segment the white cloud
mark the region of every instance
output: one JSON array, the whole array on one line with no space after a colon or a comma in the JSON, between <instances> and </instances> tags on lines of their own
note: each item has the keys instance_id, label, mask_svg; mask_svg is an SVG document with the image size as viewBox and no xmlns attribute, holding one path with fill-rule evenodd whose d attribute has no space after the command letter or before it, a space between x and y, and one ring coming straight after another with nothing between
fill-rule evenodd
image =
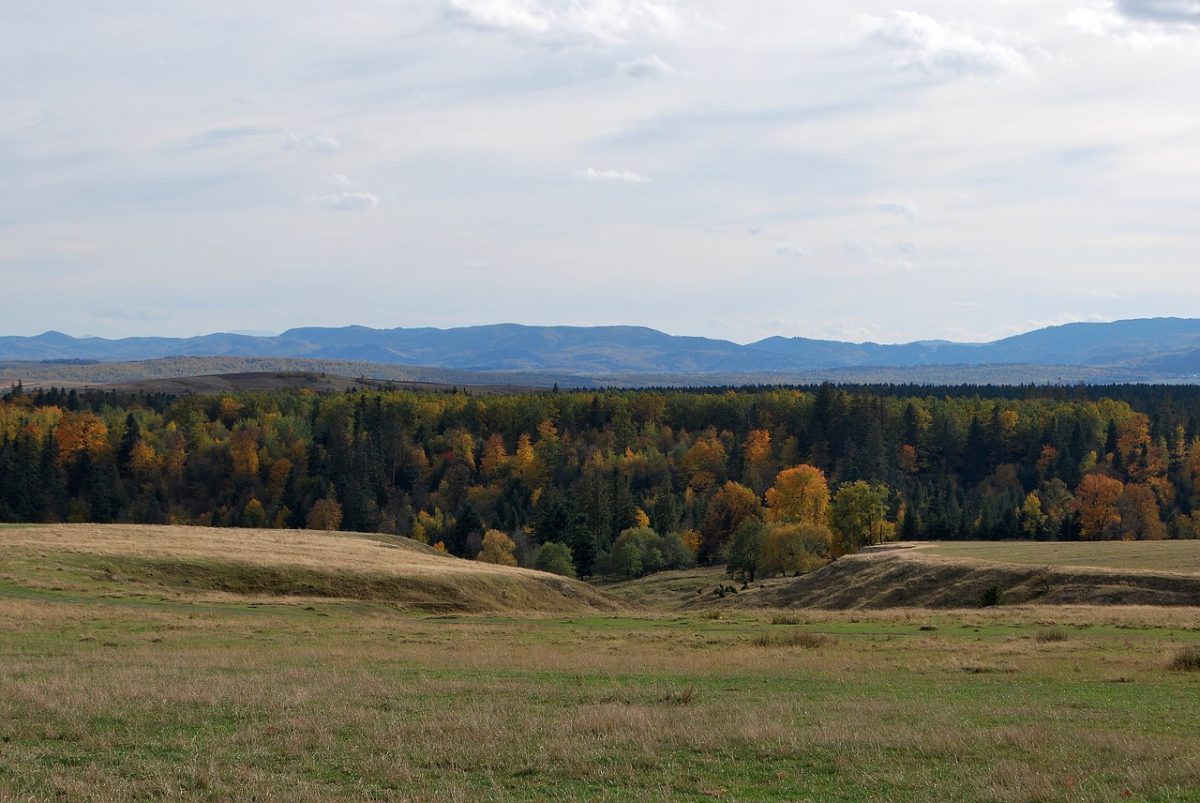
<instances>
[{"instance_id":1,"label":"white cloud","mask_svg":"<svg viewBox=\"0 0 1200 803\"><path fill-rule=\"evenodd\" d=\"M589 168L581 174L587 181L608 182L619 182L635 184L644 183L649 183L650 179L636 172L625 170L600 170L593 168Z\"/></svg>"},{"instance_id":2,"label":"white cloud","mask_svg":"<svg viewBox=\"0 0 1200 803\"><path fill-rule=\"evenodd\" d=\"M675 68L655 55L652 55L621 63L618 67L619 72L630 78L640 79L665 77L675 74Z\"/></svg>"},{"instance_id":3,"label":"white cloud","mask_svg":"<svg viewBox=\"0 0 1200 803\"><path fill-rule=\"evenodd\" d=\"M880 244L872 237L844 240L842 244L844 249L852 254L872 256L879 254L881 249Z\"/></svg>"},{"instance_id":4,"label":"white cloud","mask_svg":"<svg viewBox=\"0 0 1200 803\"><path fill-rule=\"evenodd\" d=\"M976 76L987 77L1032 75L1032 70L1024 54L1001 36L993 36L986 40L978 36L967 26L952 25L913 11L895 10L889 18L866 16L860 18L871 39L889 47L901 66L920 69L929 73L948 73L959 76Z\"/></svg>"},{"instance_id":5,"label":"white cloud","mask_svg":"<svg viewBox=\"0 0 1200 803\"><path fill-rule=\"evenodd\" d=\"M691 16L672 0L561 0L445 0L445 17L453 23L472 28L509 34L517 38L555 46L577 43L596 42L607 44L620 44L639 38L670 38L683 28Z\"/></svg>"},{"instance_id":6,"label":"white cloud","mask_svg":"<svg viewBox=\"0 0 1200 803\"><path fill-rule=\"evenodd\" d=\"M775 251L778 256L784 258L802 258L810 256L812 252L811 247L804 243L790 242L792 243L780 243L775 246Z\"/></svg>"},{"instance_id":7,"label":"white cloud","mask_svg":"<svg viewBox=\"0 0 1200 803\"><path fill-rule=\"evenodd\" d=\"M338 137L326 128L316 129L296 129L288 131L281 140L281 146L286 150L294 150L318 153L329 153L339 151L342 145Z\"/></svg>"},{"instance_id":8,"label":"white cloud","mask_svg":"<svg viewBox=\"0 0 1200 803\"><path fill-rule=\"evenodd\" d=\"M1065 19L1068 25L1090 35L1114 38L1123 44L1136 48L1145 48L1163 44L1176 39L1181 35L1194 34L1200 27L1200 1L1186 2L1152 2L1148 0L1119 0L1072 10Z\"/></svg>"},{"instance_id":9,"label":"white cloud","mask_svg":"<svg viewBox=\"0 0 1200 803\"><path fill-rule=\"evenodd\" d=\"M359 210L376 209L379 205L379 200L377 196L370 193L358 191L343 191L343 192L320 195L302 195L302 200L311 204L334 210Z\"/></svg>"},{"instance_id":10,"label":"white cloud","mask_svg":"<svg viewBox=\"0 0 1200 803\"><path fill-rule=\"evenodd\" d=\"M1178 24L1196 26L1200 26L1200 0L1116 0L1115 6L1117 10L1131 18L1171 25Z\"/></svg>"},{"instance_id":11,"label":"white cloud","mask_svg":"<svg viewBox=\"0 0 1200 803\"><path fill-rule=\"evenodd\" d=\"M877 201L872 204L875 210L885 214L893 215L907 218L914 221L918 215L917 209L912 205L906 202L890 201Z\"/></svg>"}]
</instances>

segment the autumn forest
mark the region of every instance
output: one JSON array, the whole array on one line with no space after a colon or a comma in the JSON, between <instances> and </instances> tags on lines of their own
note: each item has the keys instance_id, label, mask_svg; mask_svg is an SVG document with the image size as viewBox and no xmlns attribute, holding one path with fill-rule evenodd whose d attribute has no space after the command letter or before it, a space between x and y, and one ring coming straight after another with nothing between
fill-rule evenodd
<instances>
[{"instance_id":1,"label":"autumn forest","mask_svg":"<svg viewBox=\"0 0 1200 803\"><path fill-rule=\"evenodd\" d=\"M300 391L173 397L13 388L0 403L0 521L165 523L217 526L336 529L406 535L459 556L547 568L564 574L636 576L663 568L722 563L743 576L798 573L867 544L889 539L1194 539L1200 529L1200 393L1196 389L1140 386L1092 388L961 388L821 387L805 389L575 391L476 396L460 392L363 391L322 395Z\"/></svg>"}]
</instances>

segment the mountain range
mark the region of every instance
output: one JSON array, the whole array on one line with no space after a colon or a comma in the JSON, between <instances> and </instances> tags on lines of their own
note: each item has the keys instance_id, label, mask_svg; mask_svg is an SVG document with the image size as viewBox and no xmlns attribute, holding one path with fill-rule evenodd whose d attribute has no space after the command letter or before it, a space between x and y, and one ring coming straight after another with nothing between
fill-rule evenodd
<instances>
[{"instance_id":1,"label":"mountain range","mask_svg":"<svg viewBox=\"0 0 1200 803\"><path fill-rule=\"evenodd\" d=\"M1156 318L1099 323L1075 323L1045 328L987 343L924 341L901 344L856 343L802 338L772 337L745 345L719 339L675 336L645 327L621 326L574 327L503 324L444 329L428 328L374 329L360 326L294 328L274 337L224 333L184 338L141 337L120 339L76 338L54 331L31 337L0 337L0 360L43 361L65 360L124 361L197 356L262 357L338 360L488 372L550 372L572 376L701 375L717 379L723 375L786 375L878 369L916 369L994 366L1070 366L1093 369L1091 373L1122 382L1133 378L1187 380L1200 378L1200 319Z\"/></svg>"}]
</instances>

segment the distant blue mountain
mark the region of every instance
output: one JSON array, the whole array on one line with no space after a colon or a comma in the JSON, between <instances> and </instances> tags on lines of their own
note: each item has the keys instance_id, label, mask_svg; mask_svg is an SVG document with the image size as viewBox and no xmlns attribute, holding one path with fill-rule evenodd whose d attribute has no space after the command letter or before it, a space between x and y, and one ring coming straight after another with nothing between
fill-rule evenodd
<instances>
[{"instance_id":1,"label":"distant blue mountain","mask_svg":"<svg viewBox=\"0 0 1200 803\"><path fill-rule=\"evenodd\" d=\"M582 327L503 324L446 329L424 328L373 329L360 326L292 329L273 337L221 333L189 338L75 338L53 331L33 337L0 337L0 360L74 360L125 361L181 356L283 357L356 361L478 371L550 371L578 375L791 373L827 369L1005 365L1082 366L1133 369L1180 377L1200 375L1200 319L1158 318L1099 323L1078 323L1046 328L986 344L925 341L894 345L773 337L745 345L710 338L673 336L649 328L628 326Z\"/></svg>"}]
</instances>

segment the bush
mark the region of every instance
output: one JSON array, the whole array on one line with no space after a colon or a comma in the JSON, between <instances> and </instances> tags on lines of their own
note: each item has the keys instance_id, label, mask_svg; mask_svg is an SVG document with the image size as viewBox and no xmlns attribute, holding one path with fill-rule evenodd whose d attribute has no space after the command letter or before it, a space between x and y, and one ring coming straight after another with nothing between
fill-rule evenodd
<instances>
[{"instance_id":1,"label":"bush","mask_svg":"<svg viewBox=\"0 0 1200 803\"><path fill-rule=\"evenodd\" d=\"M993 585L985 590L981 597L980 603L981 607L990 607L997 606L1002 604L1003 592L999 586Z\"/></svg>"},{"instance_id":2,"label":"bush","mask_svg":"<svg viewBox=\"0 0 1200 803\"><path fill-rule=\"evenodd\" d=\"M784 634L772 633L764 633L757 636L753 642L755 646L764 647L798 647L808 649L814 649L824 646L830 642L829 638L821 634L800 630L794 630Z\"/></svg>"},{"instance_id":3,"label":"bush","mask_svg":"<svg viewBox=\"0 0 1200 803\"><path fill-rule=\"evenodd\" d=\"M1200 646L1189 646L1178 651L1173 660L1171 665L1172 669L1180 671L1200 671Z\"/></svg>"},{"instance_id":4,"label":"bush","mask_svg":"<svg viewBox=\"0 0 1200 803\"><path fill-rule=\"evenodd\" d=\"M572 553L569 547L561 543L547 542L538 549L534 559L534 567L539 570L572 578L576 576Z\"/></svg>"},{"instance_id":5,"label":"bush","mask_svg":"<svg viewBox=\"0 0 1200 803\"><path fill-rule=\"evenodd\" d=\"M1059 628L1047 628L1037 632L1034 637L1037 642L1044 643L1054 643L1067 641L1069 637L1067 632Z\"/></svg>"}]
</instances>

